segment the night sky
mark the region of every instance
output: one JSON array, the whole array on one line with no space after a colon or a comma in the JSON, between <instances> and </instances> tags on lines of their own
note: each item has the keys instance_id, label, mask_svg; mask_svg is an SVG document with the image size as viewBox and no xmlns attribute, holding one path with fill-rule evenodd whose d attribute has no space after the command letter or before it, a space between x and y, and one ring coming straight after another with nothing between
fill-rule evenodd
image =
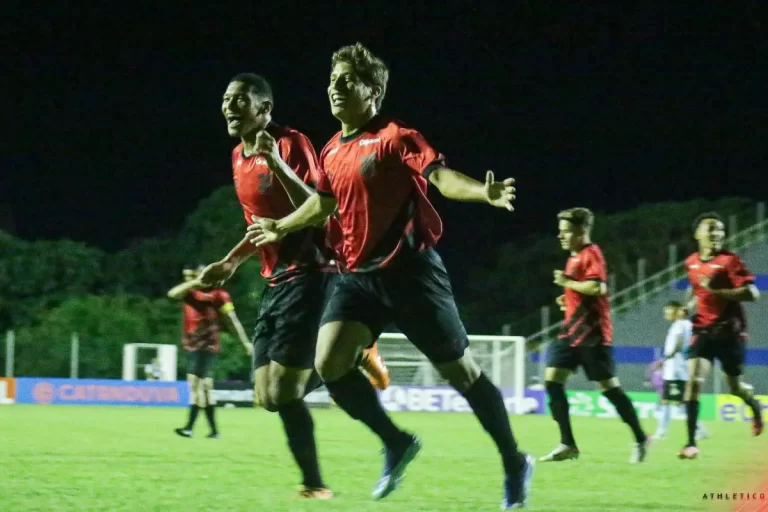
<instances>
[{"instance_id":1,"label":"night sky","mask_svg":"<svg viewBox=\"0 0 768 512\"><path fill-rule=\"evenodd\" d=\"M219 101L231 75L244 71L261 73L272 83L276 96L275 120L308 133L318 151L339 128L329 109L325 95L332 52L342 45L362 41L390 65L391 77L383 111L420 129L454 167L480 179L488 167L518 180L517 212L510 215L481 206L435 200L447 226L441 250L456 273L461 263L478 260L477 247L490 247L538 231L554 231L553 214L561 208L580 205L613 212L646 202L729 195L768 199L768 173L765 168L768 73L765 17L754 2L718 1L692 10L679 7L616 7L614 2L576 2L569 8L541 7L542 2L471 3L467 2L242 2L205 11L109 2L101 9L82 7L86 3L51 2L39 9L28 3L0 22L3 53L2 135L0 139L0 202L10 203L16 220L16 235L26 239L70 238L115 251L137 238L175 235L187 214L215 188L231 183L230 152L234 142L227 137Z\"/></svg>"}]
</instances>

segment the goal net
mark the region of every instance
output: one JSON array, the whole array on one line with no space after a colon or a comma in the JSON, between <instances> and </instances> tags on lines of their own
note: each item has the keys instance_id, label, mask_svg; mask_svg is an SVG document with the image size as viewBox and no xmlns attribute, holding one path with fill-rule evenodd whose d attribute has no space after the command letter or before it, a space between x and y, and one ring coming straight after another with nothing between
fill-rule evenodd
<instances>
[{"instance_id":1,"label":"goal net","mask_svg":"<svg viewBox=\"0 0 768 512\"><path fill-rule=\"evenodd\" d=\"M513 398L514 412L520 415L528 411L524 411L526 354L524 337L518 336L490 335L469 335L471 353L476 362L497 387L501 388L504 395ZM378 349L390 372L391 387L433 387L448 386L447 382L441 378L428 359L412 344L408 341L405 335L397 333L383 333L379 338Z\"/></svg>"}]
</instances>

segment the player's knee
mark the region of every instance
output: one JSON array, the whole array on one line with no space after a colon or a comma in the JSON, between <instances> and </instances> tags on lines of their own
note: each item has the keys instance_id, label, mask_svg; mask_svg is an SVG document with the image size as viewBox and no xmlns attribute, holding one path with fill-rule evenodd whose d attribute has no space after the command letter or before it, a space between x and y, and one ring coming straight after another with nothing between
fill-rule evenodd
<instances>
[{"instance_id":1,"label":"player's knee","mask_svg":"<svg viewBox=\"0 0 768 512\"><path fill-rule=\"evenodd\" d=\"M620 387L620 383L618 377L612 377L612 378L604 380L599 381L598 384L600 388L603 393L612 389Z\"/></svg>"},{"instance_id":2,"label":"player's knee","mask_svg":"<svg viewBox=\"0 0 768 512\"><path fill-rule=\"evenodd\" d=\"M216 401L214 393L214 382L212 378L208 377L208 378L203 379L203 392L205 401L207 406L211 406L216 405Z\"/></svg>"},{"instance_id":3,"label":"player's knee","mask_svg":"<svg viewBox=\"0 0 768 512\"><path fill-rule=\"evenodd\" d=\"M449 384L459 391L465 391L471 387L480 376L482 371L468 352L462 357L455 361L444 363L439 363L434 365L441 377L449 382Z\"/></svg>"},{"instance_id":4,"label":"player's knee","mask_svg":"<svg viewBox=\"0 0 768 512\"><path fill-rule=\"evenodd\" d=\"M281 406L301 398L303 397L303 383L297 382L297 379L275 379L270 383L269 392L269 401L274 408L277 409Z\"/></svg>"},{"instance_id":5,"label":"player's knee","mask_svg":"<svg viewBox=\"0 0 768 512\"><path fill-rule=\"evenodd\" d=\"M556 382L561 384L565 384L571 372L568 369L560 368L549 367L545 369L545 382Z\"/></svg>"},{"instance_id":6,"label":"player's knee","mask_svg":"<svg viewBox=\"0 0 768 512\"><path fill-rule=\"evenodd\" d=\"M334 381L339 379L348 373L354 367L358 357L358 353L346 353L340 351L333 354L328 353L321 355L319 353L315 360L315 369L323 381Z\"/></svg>"}]
</instances>

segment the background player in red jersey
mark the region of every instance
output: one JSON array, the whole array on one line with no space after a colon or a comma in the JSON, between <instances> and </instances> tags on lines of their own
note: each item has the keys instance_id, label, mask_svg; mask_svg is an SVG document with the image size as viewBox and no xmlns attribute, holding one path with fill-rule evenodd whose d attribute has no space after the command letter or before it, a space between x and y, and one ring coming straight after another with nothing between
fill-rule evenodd
<instances>
[{"instance_id":1,"label":"background player in red jersey","mask_svg":"<svg viewBox=\"0 0 768 512\"><path fill-rule=\"evenodd\" d=\"M258 251L262 264L262 275L269 283L263 296L254 336L255 360L255 391L263 407L280 415L291 451L302 473L303 480L300 495L305 498L331 499L332 493L323 482L320 472L314 435L314 423L303 397L321 382L313 370L318 327L327 297L334 287L337 274L331 236L338 227L329 222L307 227L276 243L257 249L246 241L241 242L221 261L208 266L201 277L204 282L222 282L229 278L242 263ZM254 218L287 215L315 191L308 186L316 180L317 156L308 138L296 130L276 125L271 118L274 101L270 85L261 76L241 73L231 80L223 96L222 110L230 136L240 138L241 142L232 152L233 180L246 220L250 225ZM370 354L363 362L369 374L379 381L389 381L386 368L376 354Z\"/></svg>"},{"instance_id":2,"label":"background player in red jersey","mask_svg":"<svg viewBox=\"0 0 768 512\"><path fill-rule=\"evenodd\" d=\"M699 410L698 397L702 383L711 369L712 362L716 358L720 360L731 393L743 399L753 412L752 430L755 437L763 431L762 413L760 405L753 396L752 387L741 381L745 359L745 347L747 336L746 318L740 302L750 302L759 299L759 293L754 283L755 279L738 255L723 249L725 230L724 224L717 212L707 212L699 216L694 222L693 229L699 250L685 260L690 286L687 298L696 311L693 317L693 335L688 353L688 367L689 379L686 386L684 398L687 416L688 443L679 453L680 459L693 459L699 455L695 437Z\"/></svg>"},{"instance_id":3,"label":"background player in red jersey","mask_svg":"<svg viewBox=\"0 0 768 512\"><path fill-rule=\"evenodd\" d=\"M249 355L253 355L253 349L237 316L229 295L224 289L205 287L198 278L203 266L184 268L184 282L169 290L168 297L174 299L181 299L184 303L184 316L183 347L187 355L187 376L190 392L190 410L188 422L185 427L174 430L179 436L192 437L192 430L200 408L204 409L211 429L208 438L218 438L218 432L215 420L215 401L212 394L213 380L210 375L210 370L220 349L220 344L218 335L219 323L223 320L238 337Z\"/></svg>"},{"instance_id":4,"label":"background player in red jersey","mask_svg":"<svg viewBox=\"0 0 768 512\"><path fill-rule=\"evenodd\" d=\"M429 358L443 378L460 391L498 447L505 468L504 508L516 508L524 505L535 459L519 452L510 428L508 415L499 391L481 371L469 352L467 335L456 307L447 270L433 248L442 234L442 222L426 196L428 183L433 183L444 196L454 200L482 202L512 211L513 179L497 182L489 170L484 184L446 167L443 159L416 130L379 115L388 80L388 71L384 63L359 43L339 50L333 57L328 97L333 115L341 122L341 132L334 136L321 153L317 193L292 214L279 220L263 219L249 228L250 237L257 246L274 242L327 218L338 207L344 242L342 251L347 272L343 274L324 314L319 336L316 366L336 403L353 418L362 422L381 438L385 446L385 469L372 494L377 500L386 497L401 483L406 467L420 450L420 439L396 427L378 401L374 390L353 363L391 321Z\"/></svg>"},{"instance_id":5,"label":"background player in red jersey","mask_svg":"<svg viewBox=\"0 0 768 512\"><path fill-rule=\"evenodd\" d=\"M612 342L613 332L607 286L607 268L601 249L591 241L590 233L594 222L594 214L587 208L574 208L558 213L558 238L563 249L571 253L564 271L554 270L554 284L564 288L564 296L558 297L558 304L565 308L565 322L558 339L550 345L545 378L551 412L560 429L561 443L540 461L559 461L578 458L579 451L573 435L570 422L568 401L565 391L565 384L570 374L582 366L589 380L598 382L603 394L615 407L622 420L631 427L636 442L630 459L631 463L642 462L646 457L649 438L642 429L632 402L623 390L615 373L612 355Z\"/></svg>"}]
</instances>

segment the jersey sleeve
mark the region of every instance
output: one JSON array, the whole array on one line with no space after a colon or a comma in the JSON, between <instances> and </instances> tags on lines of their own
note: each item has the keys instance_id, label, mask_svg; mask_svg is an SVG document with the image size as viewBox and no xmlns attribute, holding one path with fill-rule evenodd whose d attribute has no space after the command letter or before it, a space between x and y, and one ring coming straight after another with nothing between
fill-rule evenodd
<instances>
[{"instance_id":1,"label":"jersey sleeve","mask_svg":"<svg viewBox=\"0 0 768 512\"><path fill-rule=\"evenodd\" d=\"M607 282L607 266L603 255L601 251L597 249L586 251L584 261L584 279L603 282Z\"/></svg>"},{"instance_id":2,"label":"jersey sleeve","mask_svg":"<svg viewBox=\"0 0 768 512\"><path fill-rule=\"evenodd\" d=\"M727 273L734 288L738 288L750 284L754 284L755 278L753 274L749 271L741 258L734 254L733 256L729 261L726 267Z\"/></svg>"},{"instance_id":3,"label":"jersey sleeve","mask_svg":"<svg viewBox=\"0 0 768 512\"><path fill-rule=\"evenodd\" d=\"M330 145L330 143L322 150L316 170L316 177L315 188L318 194L325 196L333 197L334 195L329 178L325 170L324 165L325 156Z\"/></svg>"},{"instance_id":4,"label":"jersey sleeve","mask_svg":"<svg viewBox=\"0 0 768 512\"><path fill-rule=\"evenodd\" d=\"M429 144L421 133L413 129L400 127L392 141L393 146L393 150L397 152L403 164L419 174L427 178L431 172L440 167L445 165L445 156L439 153Z\"/></svg>"},{"instance_id":5,"label":"jersey sleeve","mask_svg":"<svg viewBox=\"0 0 768 512\"><path fill-rule=\"evenodd\" d=\"M314 148L308 138L302 134L298 133L290 137L282 137L278 142L278 149L283 160L296 174L300 178L307 184L314 186L317 180L318 168L318 159Z\"/></svg>"}]
</instances>

